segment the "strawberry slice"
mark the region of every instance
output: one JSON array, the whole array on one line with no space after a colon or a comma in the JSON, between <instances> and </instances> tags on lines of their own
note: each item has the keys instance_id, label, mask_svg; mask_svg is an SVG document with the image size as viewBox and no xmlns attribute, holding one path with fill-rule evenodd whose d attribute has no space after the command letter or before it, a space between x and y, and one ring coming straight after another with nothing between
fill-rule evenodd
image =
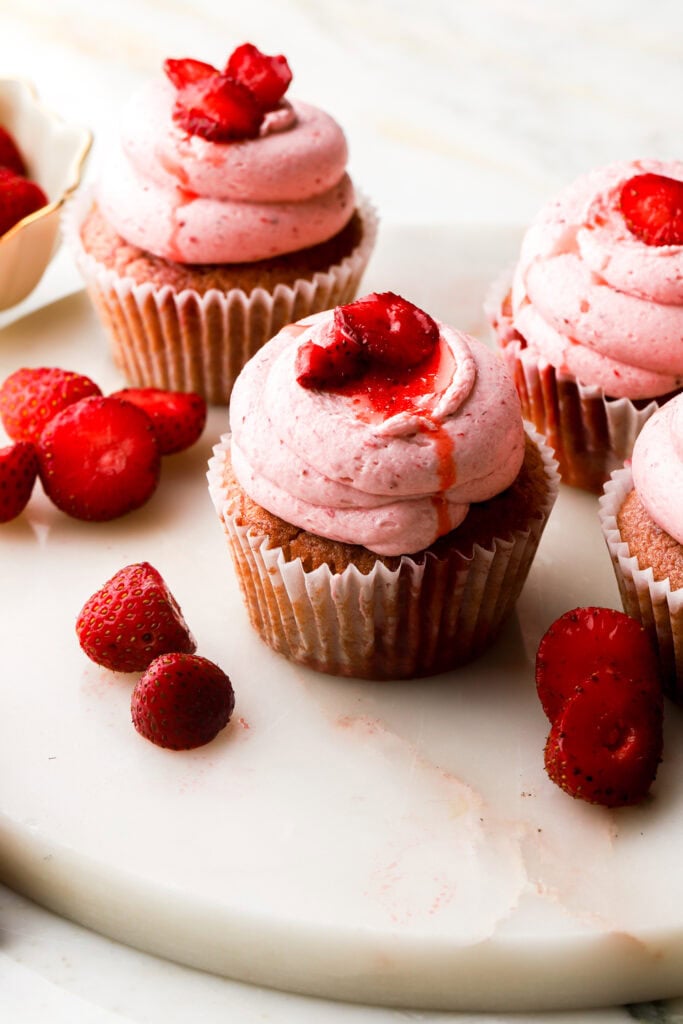
<instances>
[{"instance_id":1,"label":"strawberry slice","mask_svg":"<svg viewBox=\"0 0 683 1024\"><path fill-rule=\"evenodd\" d=\"M617 670L602 667L582 683L568 700L553 723L545 748L545 766L550 779L573 797L612 808L635 804L645 797L655 777L662 753L662 707L647 689L641 689Z\"/></svg>"},{"instance_id":2,"label":"strawberry slice","mask_svg":"<svg viewBox=\"0 0 683 1024\"><path fill-rule=\"evenodd\" d=\"M185 85L179 90L172 117L181 128L191 134L200 136L210 141L224 142L257 137L263 120L264 114L250 90L226 76L218 75Z\"/></svg>"},{"instance_id":3,"label":"strawberry slice","mask_svg":"<svg viewBox=\"0 0 683 1024\"><path fill-rule=\"evenodd\" d=\"M7 129L0 125L0 167L7 169L20 176L26 176L27 172L27 167L16 143L13 137Z\"/></svg>"},{"instance_id":4,"label":"strawberry slice","mask_svg":"<svg viewBox=\"0 0 683 1024\"><path fill-rule=\"evenodd\" d=\"M274 109L279 103L291 83L292 73L285 57L281 55L269 56L263 53L254 44L246 43L234 49L226 65L224 73L249 89L263 111Z\"/></svg>"},{"instance_id":5,"label":"strawberry slice","mask_svg":"<svg viewBox=\"0 0 683 1024\"><path fill-rule=\"evenodd\" d=\"M439 329L432 317L409 301L391 292L370 294L350 304L336 308L334 314L335 328L339 336L356 342L364 347L373 366L396 370L410 369L420 364L433 353L439 338Z\"/></svg>"},{"instance_id":6,"label":"strawberry slice","mask_svg":"<svg viewBox=\"0 0 683 1024\"><path fill-rule=\"evenodd\" d=\"M192 749L210 742L228 723L234 708L234 693L229 677L214 663L197 655L173 653L160 656L153 662L135 686L131 700L131 713L134 726L140 735L161 747L177 750Z\"/></svg>"},{"instance_id":7,"label":"strawberry slice","mask_svg":"<svg viewBox=\"0 0 683 1024\"><path fill-rule=\"evenodd\" d=\"M123 515L143 505L156 489L160 474L160 454L150 417L130 403L107 397L90 396L68 406L47 423L38 443L39 471L44 490L50 499L67 514L83 520L104 521Z\"/></svg>"},{"instance_id":8,"label":"strawberry slice","mask_svg":"<svg viewBox=\"0 0 683 1024\"><path fill-rule=\"evenodd\" d=\"M163 69L170 80L178 89L210 79L219 75L219 70L212 65L205 62L189 58L177 59L168 58L164 63Z\"/></svg>"},{"instance_id":9,"label":"strawberry slice","mask_svg":"<svg viewBox=\"0 0 683 1024\"><path fill-rule=\"evenodd\" d=\"M27 505L33 490L38 470L38 460L34 444L21 441L0 449L0 523L6 523L17 517Z\"/></svg>"},{"instance_id":10,"label":"strawberry slice","mask_svg":"<svg viewBox=\"0 0 683 1024\"><path fill-rule=\"evenodd\" d=\"M623 184L620 195L620 207L628 228L639 239L649 245L655 246L683 244L683 181L654 173L635 175Z\"/></svg>"},{"instance_id":11,"label":"strawberry slice","mask_svg":"<svg viewBox=\"0 0 683 1024\"><path fill-rule=\"evenodd\" d=\"M0 235L5 233L18 222L46 205L48 200L44 192L38 184L6 168L0 168Z\"/></svg>"},{"instance_id":12,"label":"strawberry slice","mask_svg":"<svg viewBox=\"0 0 683 1024\"><path fill-rule=\"evenodd\" d=\"M53 416L69 405L87 396L100 394L100 388L86 376L54 367L20 368L6 378L0 389L0 417L7 433L14 440L37 442L44 428Z\"/></svg>"},{"instance_id":13,"label":"strawberry slice","mask_svg":"<svg viewBox=\"0 0 683 1024\"><path fill-rule=\"evenodd\" d=\"M77 618L76 631L80 645L88 657L96 663L114 671L126 672L143 671L158 657L169 652L193 653L196 648L196 644L178 605L159 572L146 561L126 566L120 570L86 601Z\"/></svg>"},{"instance_id":14,"label":"strawberry slice","mask_svg":"<svg viewBox=\"0 0 683 1024\"><path fill-rule=\"evenodd\" d=\"M205 399L198 394L190 392L176 392L149 387L145 388L135 388L131 387L114 392L110 397L129 402L141 409L150 417L161 455L173 454L187 449L199 439L206 423L207 407Z\"/></svg>"},{"instance_id":15,"label":"strawberry slice","mask_svg":"<svg viewBox=\"0 0 683 1024\"><path fill-rule=\"evenodd\" d=\"M544 710L551 722L555 721L565 704L575 692L595 671L606 669L627 675L636 688L646 690L654 701L662 701L662 688L657 660L648 636L641 625L634 619L620 611L598 607L584 607L568 611L553 623L540 641L536 659L536 687Z\"/></svg>"},{"instance_id":16,"label":"strawberry slice","mask_svg":"<svg viewBox=\"0 0 683 1024\"><path fill-rule=\"evenodd\" d=\"M309 341L304 343L297 352L295 364L296 379L300 385L309 389L323 389L338 386L355 379L363 372L368 361L364 347L354 339L332 330L325 339L325 344L320 344Z\"/></svg>"}]
</instances>

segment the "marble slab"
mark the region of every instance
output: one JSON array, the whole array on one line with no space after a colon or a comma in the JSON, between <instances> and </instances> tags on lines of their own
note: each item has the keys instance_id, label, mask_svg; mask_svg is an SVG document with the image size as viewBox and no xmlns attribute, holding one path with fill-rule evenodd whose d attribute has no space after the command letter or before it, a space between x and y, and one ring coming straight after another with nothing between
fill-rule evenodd
<instances>
[{"instance_id":1,"label":"marble slab","mask_svg":"<svg viewBox=\"0 0 683 1024\"><path fill-rule=\"evenodd\" d=\"M161 488L145 509L116 523L88 525L69 520L36 494L26 514L0 532L0 594L5 642L0 651L4 741L0 746L0 880L56 912L139 949L234 978L328 998L446 1011L558 1010L679 996L683 974L683 887L678 866L683 845L680 714L668 709L665 757L650 801L639 808L611 813L570 800L547 780L541 762L546 723L533 689L532 662L538 638L556 615L579 603L618 604L617 591L596 522L594 498L564 488L518 608L496 647L473 666L437 679L382 686L328 678L291 665L265 648L250 630L205 488L204 468L211 445L225 425L225 412L214 410L198 447L165 463ZM214 744L182 755L143 742L129 724L130 681L89 664L78 647L72 625L84 599L122 564L147 558L162 571L185 611L203 654L223 664L238 693L235 720ZM367 288L391 287L465 329L482 332L481 301L487 283L515 252L518 231L387 228L367 277ZM55 363L87 372L109 389L121 384L87 299L79 292L7 325L0 336L0 376L20 365Z\"/></svg>"}]
</instances>

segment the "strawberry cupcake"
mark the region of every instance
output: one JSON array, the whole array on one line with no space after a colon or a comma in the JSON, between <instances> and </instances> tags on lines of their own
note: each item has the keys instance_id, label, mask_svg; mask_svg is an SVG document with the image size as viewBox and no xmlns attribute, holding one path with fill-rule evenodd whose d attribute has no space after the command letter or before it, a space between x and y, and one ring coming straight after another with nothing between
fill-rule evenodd
<instances>
[{"instance_id":1,"label":"strawberry cupcake","mask_svg":"<svg viewBox=\"0 0 683 1024\"><path fill-rule=\"evenodd\" d=\"M253 627L270 646L296 662L333 674L377 679L406 678L445 671L480 654L493 640L520 592L557 492L558 480L551 452L537 435L525 433L514 385L501 361L480 342L440 322L397 295L377 293L286 327L249 362L238 379L230 403L230 435L223 436L209 467L209 489L228 542Z\"/></svg>"},{"instance_id":2,"label":"strawberry cupcake","mask_svg":"<svg viewBox=\"0 0 683 1024\"><path fill-rule=\"evenodd\" d=\"M267 57L249 43L236 48L222 71L198 60L166 60L165 73L135 96L124 112L120 142L105 165L96 190L75 207L70 231L78 265L112 342L115 359L131 384L200 392L212 403L226 403L238 372L250 356L286 323L353 298L374 244L377 223L371 206L358 196L346 171L347 145L341 128L328 114L310 104L284 98L292 76L284 56Z\"/></svg>"},{"instance_id":3,"label":"strawberry cupcake","mask_svg":"<svg viewBox=\"0 0 683 1024\"><path fill-rule=\"evenodd\" d=\"M653 411L679 391L683 380L683 163L646 160L615 164L585 175L545 207L525 235L513 277L494 286L486 308L504 358L515 380L525 415L555 448L563 481L598 493L611 472L630 456L636 436Z\"/></svg>"},{"instance_id":4,"label":"strawberry cupcake","mask_svg":"<svg viewBox=\"0 0 683 1024\"><path fill-rule=\"evenodd\" d=\"M679 702L683 702L683 395L679 395L655 412L644 426L634 445L631 464L613 472L600 500L600 519L626 612L640 621L650 634L657 650L669 694Z\"/></svg>"}]
</instances>

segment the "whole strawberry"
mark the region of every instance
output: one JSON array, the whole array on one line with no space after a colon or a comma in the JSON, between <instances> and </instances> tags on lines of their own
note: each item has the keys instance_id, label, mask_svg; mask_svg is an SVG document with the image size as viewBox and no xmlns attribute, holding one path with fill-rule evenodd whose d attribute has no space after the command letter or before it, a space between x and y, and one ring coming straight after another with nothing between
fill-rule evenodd
<instances>
[{"instance_id":1,"label":"whole strawberry","mask_svg":"<svg viewBox=\"0 0 683 1024\"><path fill-rule=\"evenodd\" d=\"M35 447L27 442L18 442L0 449L0 523L5 523L14 519L23 511L32 493L38 470L38 461Z\"/></svg>"},{"instance_id":2,"label":"whole strawberry","mask_svg":"<svg viewBox=\"0 0 683 1024\"><path fill-rule=\"evenodd\" d=\"M48 204L48 198L37 183L17 174L6 168L0 168L0 235L4 234L19 221Z\"/></svg>"},{"instance_id":3,"label":"whole strawberry","mask_svg":"<svg viewBox=\"0 0 683 1024\"><path fill-rule=\"evenodd\" d=\"M181 610L158 571L146 561L129 565L120 570L110 579L85 603L77 619L76 632L82 649L94 662L112 670L124 672L144 671L156 657L169 652L192 653L196 648L196 643L183 617Z\"/></svg>"},{"instance_id":4,"label":"whole strawberry","mask_svg":"<svg viewBox=\"0 0 683 1024\"><path fill-rule=\"evenodd\" d=\"M27 368L23 367L9 375L0 388L0 417L7 433L13 440L37 442L47 423L61 410L87 396L101 394L100 388L86 376L56 367Z\"/></svg>"},{"instance_id":5,"label":"whole strawberry","mask_svg":"<svg viewBox=\"0 0 683 1024\"><path fill-rule=\"evenodd\" d=\"M129 402L143 410L151 419L161 455L175 454L188 448L198 440L205 426L207 413L206 401L201 395L190 392L177 392L150 387L137 388L131 387L114 392L110 397Z\"/></svg>"},{"instance_id":6,"label":"whole strawberry","mask_svg":"<svg viewBox=\"0 0 683 1024\"><path fill-rule=\"evenodd\" d=\"M166 654L156 659L136 684L131 699L131 713L135 728L142 736L161 747L177 750L191 749L208 743L228 724L234 708L234 692L229 678L217 665L206 659L193 654Z\"/></svg>"},{"instance_id":7,"label":"whole strawberry","mask_svg":"<svg viewBox=\"0 0 683 1024\"><path fill-rule=\"evenodd\" d=\"M662 709L649 692L638 689L629 678L616 671L604 668L597 671L579 687L565 704L552 726L545 748L545 766L550 778L571 796L612 808L637 804L645 798L656 776L662 753Z\"/></svg>"},{"instance_id":8,"label":"whole strawberry","mask_svg":"<svg viewBox=\"0 0 683 1024\"><path fill-rule=\"evenodd\" d=\"M39 470L44 490L50 499L67 514L83 520L104 521L118 517L140 507L150 498L158 485L160 474L160 453L151 421L145 413L131 404L112 398L92 396L71 404L51 419L43 431L38 442Z\"/></svg>"},{"instance_id":9,"label":"whole strawberry","mask_svg":"<svg viewBox=\"0 0 683 1024\"><path fill-rule=\"evenodd\" d=\"M26 176L27 170L24 160L14 138L5 126L0 126L0 167L7 169L13 172L17 175Z\"/></svg>"}]
</instances>

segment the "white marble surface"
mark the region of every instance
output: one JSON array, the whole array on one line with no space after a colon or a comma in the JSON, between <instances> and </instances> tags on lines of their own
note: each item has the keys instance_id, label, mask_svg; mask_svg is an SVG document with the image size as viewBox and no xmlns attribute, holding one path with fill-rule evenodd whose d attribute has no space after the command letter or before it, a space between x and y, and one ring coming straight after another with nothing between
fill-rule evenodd
<instances>
[{"instance_id":1,"label":"white marble surface","mask_svg":"<svg viewBox=\"0 0 683 1024\"><path fill-rule=\"evenodd\" d=\"M97 139L89 173L93 176L103 155L102 142L125 95L167 56L192 55L220 63L234 44L248 38L269 52L285 51L294 69L296 94L316 101L336 114L349 136L352 173L378 203L385 223L523 224L552 190L591 165L626 156L680 156L679 107L683 78L679 42L683 25L683 9L677 0L554 3L541 0L425 0L421 3L383 0L252 0L248 3L170 0L1 0L0 65L4 75L16 74L33 79L45 101L62 115L92 127ZM256 1021L394 1024L400 1020L470 1022L471 1016L362 1009L253 989L151 958L60 920L7 891L0 892L0 1018L15 1021L183 1021L188 1019ZM682 1019L683 1003L660 1007L551 1016L552 1024L567 1022ZM74 288L77 279L63 253L25 308Z\"/></svg>"}]
</instances>

